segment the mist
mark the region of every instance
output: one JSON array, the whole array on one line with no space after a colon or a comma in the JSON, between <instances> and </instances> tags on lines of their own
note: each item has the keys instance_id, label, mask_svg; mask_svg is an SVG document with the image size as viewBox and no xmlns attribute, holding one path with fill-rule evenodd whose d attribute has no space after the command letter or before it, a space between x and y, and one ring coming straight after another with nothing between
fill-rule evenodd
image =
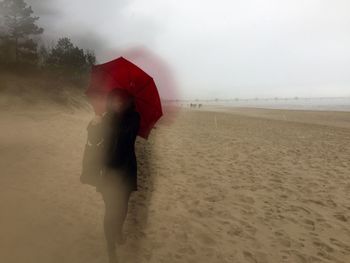
<instances>
[{"instance_id":1,"label":"mist","mask_svg":"<svg viewBox=\"0 0 350 263\"><path fill-rule=\"evenodd\" d=\"M171 1L154 0L150 1L118 1L106 0L95 2L58 0L42 1L32 0L28 2L33 8L35 14L41 17L37 24L45 28L44 38L48 41L63 35L70 37L72 41L83 47L95 50L98 62L102 63L113 59L127 49L136 46L142 46L152 51L168 63L178 83L182 99L193 99L275 97L323 97L350 96L350 78L347 70L350 66L350 37L347 32L350 25L350 18L348 12L350 5L348 1L313 0L309 1L280 1L274 0L260 1L256 0L244 1Z\"/></svg>"}]
</instances>

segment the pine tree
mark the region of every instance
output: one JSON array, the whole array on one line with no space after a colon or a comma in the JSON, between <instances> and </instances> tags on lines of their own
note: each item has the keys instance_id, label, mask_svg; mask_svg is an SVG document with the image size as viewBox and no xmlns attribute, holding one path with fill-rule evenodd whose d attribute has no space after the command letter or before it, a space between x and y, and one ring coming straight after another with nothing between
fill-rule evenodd
<instances>
[{"instance_id":1,"label":"pine tree","mask_svg":"<svg viewBox=\"0 0 350 263\"><path fill-rule=\"evenodd\" d=\"M58 79L63 79L72 81L78 83L84 79L92 65L96 64L96 59L94 53L88 50L86 52L82 49L74 45L69 38L65 37L59 39L56 45L48 52L46 62L45 60L44 66L46 67L56 74Z\"/></svg>"},{"instance_id":2,"label":"pine tree","mask_svg":"<svg viewBox=\"0 0 350 263\"><path fill-rule=\"evenodd\" d=\"M0 4L0 11L1 33L0 37L2 58L6 57L7 62L24 63L36 63L38 58L37 49L37 43L33 40L32 36L44 33L42 28L39 27L35 24L39 17L32 16L33 12L32 8L25 3L24 0L3 0Z\"/></svg>"}]
</instances>

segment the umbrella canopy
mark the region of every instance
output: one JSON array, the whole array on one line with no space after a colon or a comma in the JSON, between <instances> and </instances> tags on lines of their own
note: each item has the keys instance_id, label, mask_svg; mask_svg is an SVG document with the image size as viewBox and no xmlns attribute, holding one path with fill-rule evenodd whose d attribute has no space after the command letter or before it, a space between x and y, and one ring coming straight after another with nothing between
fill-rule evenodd
<instances>
[{"instance_id":1,"label":"umbrella canopy","mask_svg":"<svg viewBox=\"0 0 350 263\"><path fill-rule=\"evenodd\" d=\"M116 59L102 64L92 66L91 73L90 84L85 92L96 114L101 114L106 111L106 102L109 92L115 89L122 89L132 96L134 98L136 110L141 116L140 127L138 135L146 139L148 138L150 132L154 125L159 119L163 115L161 103L157 88L153 78L146 73L137 66L126 59L122 57Z\"/></svg>"}]
</instances>

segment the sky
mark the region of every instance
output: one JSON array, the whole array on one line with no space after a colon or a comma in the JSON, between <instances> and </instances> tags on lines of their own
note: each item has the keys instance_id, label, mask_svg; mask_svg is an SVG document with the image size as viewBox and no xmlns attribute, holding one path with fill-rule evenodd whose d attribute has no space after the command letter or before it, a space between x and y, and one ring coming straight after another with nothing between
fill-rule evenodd
<instances>
[{"instance_id":1,"label":"sky","mask_svg":"<svg viewBox=\"0 0 350 263\"><path fill-rule=\"evenodd\" d=\"M210 99L296 97L327 97L350 96L350 15L350 1L346 0L218 0L214 1L202 0L75 0L26 0L32 6L35 15L40 16L39 25L45 29L44 38L50 43L65 35L82 48L94 50L99 64L115 58L125 50L137 46L141 46L148 49L165 61L177 83L178 99Z\"/></svg>"}]
</instances>

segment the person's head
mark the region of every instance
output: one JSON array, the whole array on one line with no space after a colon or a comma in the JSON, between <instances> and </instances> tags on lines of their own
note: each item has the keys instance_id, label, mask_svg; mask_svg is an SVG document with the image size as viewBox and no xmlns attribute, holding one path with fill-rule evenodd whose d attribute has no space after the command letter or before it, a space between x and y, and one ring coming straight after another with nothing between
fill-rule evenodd
<instances>
[{"instance_id":1,"label":"person's head","mask_svg":"<svg viewBox=\"0 0 350 263\"><path fill-rule=\"evenodd\" d=\"M111 112L116 112L120 113L131 108L134 108L134 102L133 97L128 94L128 92L121 89L114 89L108 94L106 111Z\"/></svg>"}]
</instances>

